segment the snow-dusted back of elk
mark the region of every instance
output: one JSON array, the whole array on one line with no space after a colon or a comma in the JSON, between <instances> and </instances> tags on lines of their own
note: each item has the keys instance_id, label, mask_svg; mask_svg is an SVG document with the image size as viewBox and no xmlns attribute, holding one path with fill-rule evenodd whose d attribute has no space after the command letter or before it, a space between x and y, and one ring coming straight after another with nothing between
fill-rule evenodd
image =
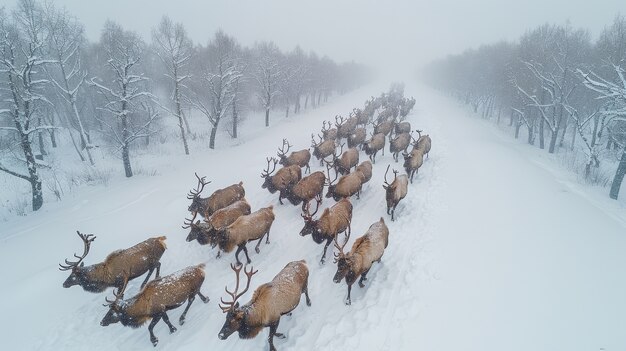
<instances>
[{"instance_id":1,"label":"snow-dusted back of elk","mask_svg":"<svg viewBox=\"0 0 626 351\"><path fill-rule=\"evenodd\" d=\"M238 255L243 250L246 256L247 263L251 263L246 245L249 241L258 240L255 250L258 254L260 251L259 247L264 237L266 237L266 243L269 243L269 232L275 218L272 205L258 210L248 215L244 215L239 217L230 225L218 231L217 238L217 242L221 250L227 253L231 252L237 246L235 256L237 264L241 264Z\"/></svg>"},{"instance_id":2,"label":"snow-dusted back of elk","mask_svg":"<svg viewBox=\"0 0 626 351\"><path fill-rule=\"evenodd\" d=\"M343 198L330 208L326 208L318 219L314 221L313 216L317 213L322 198L317 198L316 210L310 213L308 204L302 214L305 223L300 233L301 236L312 235L312 239L318 244L326 242L320 262L324 264L326 253L328 247L339 233L348 232L349 234L353 207L351 203L347 198Z\"/></svg>"}]
</instances>

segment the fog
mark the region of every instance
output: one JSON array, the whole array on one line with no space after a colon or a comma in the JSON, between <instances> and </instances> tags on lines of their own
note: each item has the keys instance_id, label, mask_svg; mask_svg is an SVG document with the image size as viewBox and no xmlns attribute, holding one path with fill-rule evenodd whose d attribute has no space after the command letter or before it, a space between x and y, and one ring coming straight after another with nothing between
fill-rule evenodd
<instances>
[{"instance_id":1,"label":"fog","mask_svg":"<svg viewBox=\"0 0 626 351\"><path fill-rule=\"evenodd\" d=\"M555 1L533 0L515 2L494 0L459 1L455 0L425 1L396 0L392 1L354 0L337 1L333 0L305 1L282 0L272 1L214 1L201 3L191 0L109 0L105 1L57 0L56 5L65 6L83 22L89 39L96 42L106 19L113 19L124 27L136 31L149 41L150 31L165 13L175 21L183 22L194 42L205 43L219 27L236 38L245 45L264 40L272 40L282 49L289 50L297 45L340 61L354 60L371 65L385 72L405 72L437 58L483 44L505 39L514 40L530 28L547 22L562 23L569 20L574 26L588 28L594 36L620 12L626 10L625 2L618 0L588 1ZM10 7L13 2L4 0Z\"/></svg>"}]
</instances>

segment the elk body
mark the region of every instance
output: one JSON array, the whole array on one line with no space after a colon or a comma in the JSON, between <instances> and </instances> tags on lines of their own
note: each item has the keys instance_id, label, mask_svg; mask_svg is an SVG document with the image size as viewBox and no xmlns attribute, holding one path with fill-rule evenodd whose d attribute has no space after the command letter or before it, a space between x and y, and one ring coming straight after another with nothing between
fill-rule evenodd
<instances>
[{"instance_id":1,"label":"elk body","mask_svg":"<svg viewBox=\"0 0 626 351\"><path fill-rule=\"evenodd\" d=\"M320 217L316 221L312 218L317 212L322 199L317 197L317 206L314 212L310 214L308 206L303 210L304 227L300 232L300 236L312 235L312 238L318 245L326 241L320 263L324 263L328 246L333 242L339 233L350 233L350 225L352 217L353 206L347 198L343 198L330 208L326 208Z\"/></svg>"},{"instance_id":2,"label":"elk body","mask_svg":"<svg viewBox=\"0 0 626 351\"><path fill-rule=\"evenodd\" d=\"M377 133L372 136L371 139L364 144L364 149L365 153L369 156L370 160L375 164L375 159L376 155L379 150L382 150L384 156L385 135L382 133Z\"/></svg>"},{"instance_id":3,"label":"elk body","mask_svg":"<svg viewBox=\"0 0 626 351\"><path fill-rule=\"evenodd\" d=\"M418 131L417 131L419 135L418 141L414 143L414 148L420 149L422 150L422 154L426 154L427 158L428 157L431 147L431 138L427 135L421 135L421 131L419 129Z\"/></svg>"},{"instance_id":4,"label":"elk body","mask_svg":"<svg viewBox=\"0 0 626 351\"><path fill-rule=\"evenodd\" d=\"M266 327L270 328L268 339L270 351L276 351L273 340L275 336L279 338L286 337L277 331L281 316L292 312L299 304L302 294L305 294L307 307L312 305L308 293L308 281L309 271L305 260L289 262L270 282L260 285L255 291L250 301L241 307L237 300L247 292L250 286L251 277L258 272L252 268L244 271L247 277L246 288L239 293L240 278L239 274L241 269L231 265L236 274L236 287L231 293L226 286L225 290L230 296L232 301L221 300L220 308L226 315L226 320L218 335L219 339L225 340L236 331L241 339L250 339L255 337Z\"/></svg>"},{"instance_id":5,"label":"elk body","mask_svg":"<svg viewBox=\"0 0 626 351\"><path fill-rule=\"evenodd\" d=\"M366 129L362 127L359 127L355 129L355 131L350 135L349 135L347 140L349 148L353 148L359 146L363 147L362 146L362 145L365 141L367 136L366 131Z\"/></svg>"},{"instance_id":6,"label":"elk body","mask_svg":"<svg viewBox=\"0 0 626 351\"><path fill-rule=\"evenodd\" d=\"M331 164L335 171L343 175L348 174L353 167L356 167L359 161L359 151L355 148L350 148L342 153L343 147L342 143L340 152L342 157L338 157L336 153L333 153L333 160Z\"/></svg>"},{"instance_id":7,"label":"elk body","mask_svg":"<svg viewBox=\"0 0 626 351\"><path fill-rule=\"evenodd\" d=\"M302 203L303 209L306 204L317 196L322 196L326 177L324 173L319 170L300 180L291 190L287 196L288 200L294 205Z\"/></svg>"},{"instance_id":8,"label":"elk body","mask_svg":"<svg viewBox=\"0 0 626 351\"><path fill-rule=\"evenodd\" d=\"M371 179L372 175L372 165L371 161L365 161L360 164L356 167L356 172L360 174L361 178L361 184L365 184L366 183Z\"/></svg>"},{"instance_id":9,"label":"elk body","mask_svg":"<svg viewBox=\"0 0 626 351\"><path fill-rule=\"evenodd\" d=\"M404 161L404 167L407 174L410 178L410 182L412 183L414 174L416 174L423 163L423 150L419 148L415 148L409 153L403 153Z\"/></svg>"},{"instance_id":10,"label":"elk body","mask_svg":"<svg viewBox=\"0 0 626 351\"><path fill-rule=\"evenodd\" d=\"M385 175L385 182L383 186L386 192L387 214L391 214L392 221L394 220L394 216L395 210L400 201L406 196L408 189L408 177L405 175L397 176L398 171L394 170L394 178L393 183L389 184L386 177L389 169L388 165Z\"/></svg>"},{"instance_id":11,"label":"elk body","mask_svg":"<svg viewBox=\"0 0 626 351\"><path fill-rule=\"evenodd\" d=\"M125 326L137 328L151 320L148 328L152 344L156 347L158 339L153 332L154 326L162 319L168 326L171 333L177 331L168 318L167 311L180 307L187 301L187 305L179 320L180 325L184 324L186 315L195 297L199 296L205 304L210 301L199 291L205 279L204 264L192 266L159 279L151 280L136 296L122 301L125 286L120 291L115 293L115 301L108 300L109 311L102 320L100 324L104 326L119 322Z\"/></svg>"},{"instance_id":12,"label":"elk body","mask_svg":"<svg viewBox=\"0 0 626 351\"><path fill-rule=\"evenodd\" d=\"M405 122L400 122L395 124L394 128L394 132L397 134L406 133L410 133L411 131L411 126L409 122L403 121Z\"/></svg>"},{"instance_id":13,"label":"elk body","mask_svg":"<svg viewBox=\"0 0 626 351\"><path fill-rule=\"evenodd\" d=\"M388 120L384 120L378 124L374 126L374 134L382 133L382 134L386 136L389 135L393 128L394 124L394 120L392 119L386 119Z\"/></svg>"},{"instance_id":14,"label":"elk body","mask_svg":"<svg viewBox=\"0 0 626 351\"><path fill-rule=\"evenodd\" d=\"M230 225L218 231L216 243L222 251L229 253L237 246L235 256L237 264L241 265L238 255L243 250L247 260L247 264L251 262L246 245L249 241L258 240L255 250L258 254L260 251L259 247L264 237L266 237L266 244L269 244L269 233L275 217L273 210L273 206L261 209L248 215L244 215L239 217Z\"/></svg>"},{"instance_id":15,"label":"elk body","mask_svg":"<svg viewBox=\"0 0 626 351\"><path fill-rule=\"evenodd\" d=\"M337 138L338 133L337 128L331 128L332 126L331 122L324 121L322 130L323 140L330 140L335 141ZM328 127L327 125L326 123L328 123Z\"/></svg>"},{"instance_id":16,"label":"elk body","mask_svg":"<svg viewBox=\"0 0 626 351\"><path fill-rule=\"evenodd\" d=\"M202 223L199 221L193 223L194 218L187 221L183 227L184 229L191 228L186 240L188 243L196 239L200 245L214 244L217 237L217 231L233 223L238 218L243 215L247 215L251 213L251 209L249 204L244 198L226 207L216 211Z\"/></svg>"},{"instance_id":17,"label":"elk body","mask_svg":"<svg viewBox=\"0 0 626 351\"><path fill-rule=\"evenodd\" d=\"M333 279L334 283L339 283L345 278L348 288L348 293L346 301L347 306L351 304L351 287L360 275L359 285L362 289L364 286L363 282L368 279L366 276L371 268L372 264L380 261L388 244L389 231L385 223L383 217L379 221L371 225L365 234L355 241L350 252L346 254L342 251L345 245L339 246L335 241L335 245L340 252L334 256L337 264L337 271Z\"/></svg>"},{"instance_id":18,"label":"elk body","mask_svg":"<svg viewBox=\"0 0 626 351\"><path fill-rule=\"evenodd\" d=\"M216 211L229 205L245 197L245 190L243 186L243 181L225 188L216 190L214 193L207 198L201 198L200 194L206 184L211 183L205 181L205 177L200 178L196 173L198 180L198 185L196 189L190 191L187 198L193 201L188 210L193 213L199 212L204 218L208 218L210 216Z\"/></svg>"},{"instance_id":19,"label":"elk body","mask_svg":"<svg viewBox=\"0 0 626 351\"><path fill-rule=\"evenodd\" d=\"M292 188L301 178L301 168L297 165L293 165L281 168L273 175L271 174L275 171L278 160L274 158L267 158L267 169L261 173L261 177L265 179L262 188L267 188L272 194L279 190L279 203L283 205L282 199L286 197L288 193ZM269 171L270 166L273 161L273 169Z\"/></svg>"},{"instance_id":20,"label":"elk body","mask_svg":"<svg viewBox=\"0 0 626 351\"><path fill-rule=\"evenodd\" d=\"M288 157L286 154L289 150L291 146L286 139L283 139L283 146L278 150L277 155L280 159L279 164L286 166L297 165L300 167L306 167L304 172L310 172L310 167L309 163L311 155L308 149L304 149L299 151L292 152ZM285 151L285 146L287 148Z\"/></svg>"},{"instance_id":21,"label":"elk body","mask_svg":"<svg viewBox=\"0 0 626 351\"><path fill-rule=\"evenodd\" d=\"M337 135L338 139L347 138L355 131L358 122L356 117L352 116L345 120L341 117L336 117L335 125L337 129Z\"/></svg>"},{"instance_id":22,"label":"elk body","mask_svg":"<svg viewBox=\"0 0 626 351\"><path fill-rule=\"evenodd\" d=\"M330 139L323 141L320 136L320 142L316 143L314 138L312 134L312 139L313 155L320 161L320 165L322 165L325 158L333 154L335 150L335 139Z\"/></svg>"},{"instance_id":23,"label":"elk body","mask_svg":"<svg viewBox=\"0 0 626 351\"><path fill-rule=\"evenodd\" d=\"M407 149L411 142L411 137L409 133L400 133L394 139L390 141L389 146L390 144L390 151L392 154L395 161L398 162L398 158L400 151L405 153Z\"/></svg>"},{"instance_id":24,"label":"elk body","mask_svg":"<svg viewBox=\"0 0 626 351\"><path fill-rule=\"evenodd\" d=\"M371 115L373 115L373 108L370 115L370 110L368 109L369 105L366 104L366 106L364 110L359 109L355 108L353 111L355 118L356 116L357 122L357 126L364 126L368 124L370 119Z\"/></svg>"},{"instance_id":25,"label":"elk body","mask_svg":"<svg viewBox=\"0 0 626 351\"><path fill-rule=\"evenodd\" d=\"M326 199L332 197L335 201L339 201L340 199L345 197L349 197L356 194L358 200L360 197L360 192L362 187L361 176L360 172L353 172L346 175L342 176L336 184L332 184L337 180L338 173L333 181L330 181L330 170L328 167L328 177L329 181L328 186L328 190L326 195Z\"/></svg>"},{"instance_id":26,"label":"elk body","mask_svg":"<svg viewBox=\"0 0 626 351\"><path fill-rule=\"evenodd\" d=\"M82 256L74 255L79 261L72 262L65 259L65 265L60 264L60 270L64 271L71 270L71 274L63 284L64 289L78 284L87 292L101 292L110 287L121 288L125 281L134 279L148 272L142 286L143 287L146 283L156 268L156 278L160 276L160 260L166 248L165 242L166 236L150 238L129 248L115 251L108 255L103 262L88 266L84 266L83 260L89 252L91 243L97 238L90 234L82 234L76 231L85 246Z\"/></svg>"}]
</instances>

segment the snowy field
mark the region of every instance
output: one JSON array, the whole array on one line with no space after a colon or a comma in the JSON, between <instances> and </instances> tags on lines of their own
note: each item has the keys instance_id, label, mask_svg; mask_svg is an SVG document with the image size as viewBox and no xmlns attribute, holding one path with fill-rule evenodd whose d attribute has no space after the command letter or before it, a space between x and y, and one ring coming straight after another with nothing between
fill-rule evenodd
<instances>
[{"instance_id":1,"label":"snowy field","mask_svg":"<svg viewBox=\"0 0 626 351\"><path fill-rule=\"evenodd\" d=\"M283 137L287 137L296 150L310 146L310 133L319 130L323 121L362 106L367 98L387 90L387 83L361 88L313 111L285 120L233 147L195 153L190 157L173 158L159 168L159 175L116 180L105 187L89 187L54 206L46 206L39 213L0 222L0 259L3 287L0 291L2 350L267 350L267 329L253 340L239 340L235 334L223 342L216 337L225 319L217 304L227 283L231 287L235 278L228 264L234 261L234 253L216 260L214 249L185 241L187 231L181 228L189 203L185 195L195 184L194 171L212 181L204 193L242 181L253 211L273 203L276 215L268 245L263 244L259 255L250 250L252 263L260 272L253 277L251 290L240 300L246 303L255 287L270 280L289 261L305 259L310 267L309 291L313 306L307 307L303 300L291 317L282 317L279 328L288 338L274 340L278 350L587 350L626 350L626 285L623 270L626 265L626 216L621 204L575 182L571 174L542 162L536 151L477 119L457 104L424 87L407 86L404 96L417 98L416 106L408 118L414 128L423 129L433 140L432 151L396 212L397 221L391 222L385 212L383 177L386 165L398 168L387 151L377 159L372 180L364 188L360 201L353 198L352 242L383 215L390 230L389 244L380 264L373 265L364 289L354 286L351 306L345 306L346 285L331 282L336 269L330 258L323 267L318 263L324 247L298 235L303 223L298 206L278 205L278 197L259 187L266 156L274 155ZM162 321L154 329L160 343L153 349L145 326L135 330L116 324L104 328L98 324L108 309L102 305L111 292L90 294L77 287L63 289L61 285L69 273L58 271L57 264L83 248L74 231L97 234L85 264L97 263L115 249L125 248L153 236L166 235L168 248L162 259L162 276L200 262L206 263L206 279L201 291L212 300L206 305L195 299L183 327L176 324L182 308L168 313L179 331L171 335ZM126 296L136 293L143 279L130 282ZM313 160L312 171L322 169ZM323 207L335 202L326 198Z\"/></svg>"}]
</instances>

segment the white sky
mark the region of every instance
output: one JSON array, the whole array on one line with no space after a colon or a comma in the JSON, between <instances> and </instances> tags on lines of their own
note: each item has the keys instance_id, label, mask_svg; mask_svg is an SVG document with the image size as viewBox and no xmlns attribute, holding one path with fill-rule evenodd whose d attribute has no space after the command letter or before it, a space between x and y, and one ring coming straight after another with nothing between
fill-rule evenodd
<instances>
[{"instance_id":1,"label":"white sky","mask_svg":"<svg viewBox=\"0 0 626 351\"><path fill-rule=\"evenodd\" d=\"M175 21L183 22L194 41L204 43L219 28L234 36L242 43L248 45L260 40L274 40L281 48L289 50L299 43L305 50L311 50L339 61L354 60L384 69L411 70L436 58L462 51L467 48L504 39L516 39L528 29L547 22L562 23L568 20L575 26L589 29L595 38L605 26L610 24L617 13L626 14L626 0L520 0L516 1L486 0L463 1L459 0L392 0L386 1L364 0L204 0L55 0L56 4L64 6L84 23L89 40L97 40L105 19L112 19L129 29L137 31L149 41L151 28L157 24L163 14L167 14ZM14 0L0 0L8 9L14 6Z\"/></svg>"}]
</instances>

